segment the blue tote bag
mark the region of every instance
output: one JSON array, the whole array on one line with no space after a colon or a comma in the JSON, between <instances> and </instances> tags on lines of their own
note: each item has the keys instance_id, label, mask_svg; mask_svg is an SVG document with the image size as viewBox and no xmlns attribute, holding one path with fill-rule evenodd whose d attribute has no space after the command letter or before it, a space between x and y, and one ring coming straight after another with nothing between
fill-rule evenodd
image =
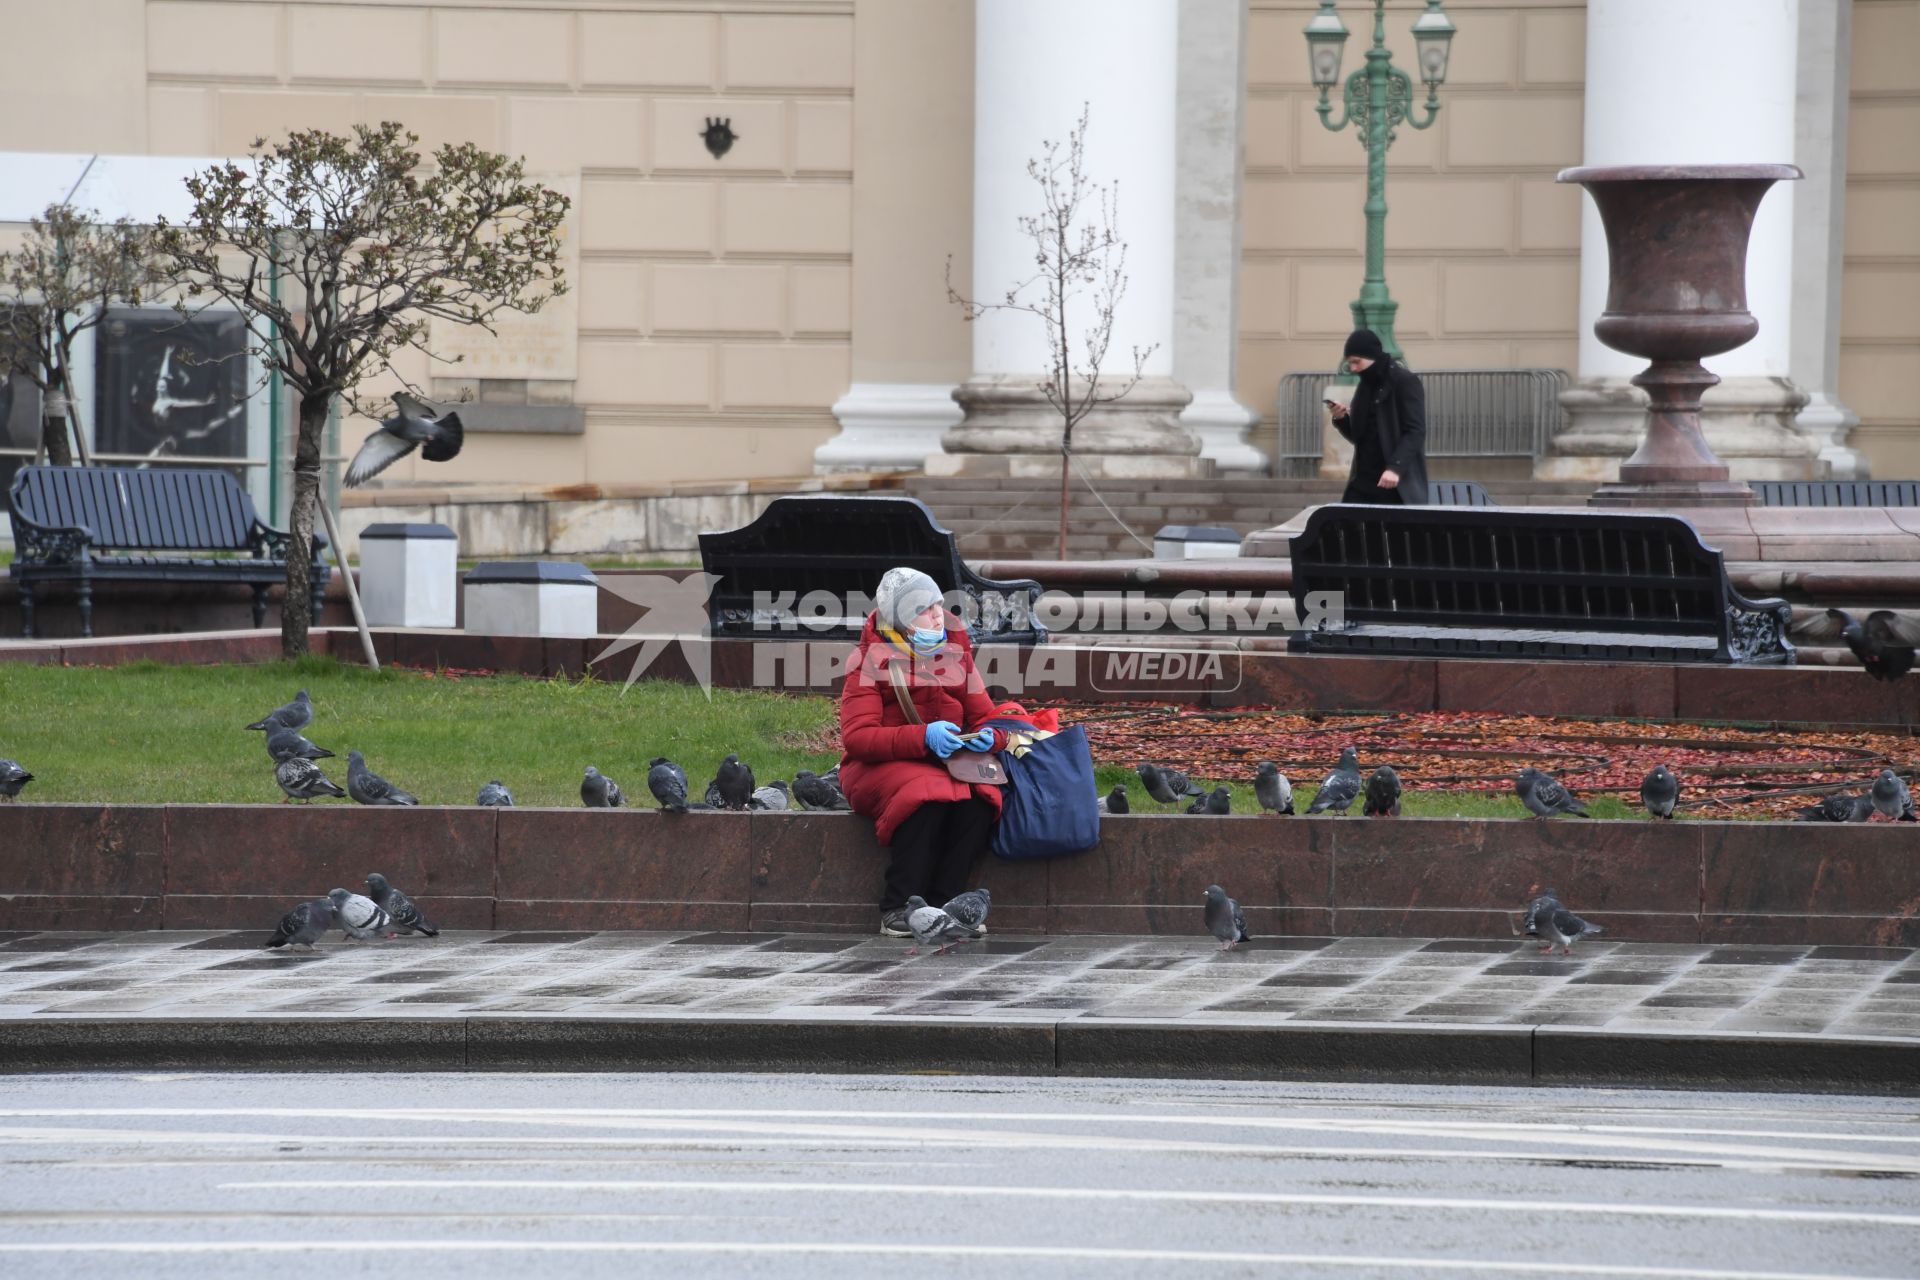
<instances>
[{"instance_id":1,"label":"blue tote bag","mask_svg":"<svg viewBox=\"0 0 1920 1280\"><path fill-rule=\"evenodd\" d=\"M999 755L1009 778L1002 788L1002 812L994 834L992 849L1000 857L1018 860L1047 858L1086 850L1098 843L1100 817L1089 745L1084 727L1073 726L1039 740L1020 740Z\"/></svg>"}]
</instances>

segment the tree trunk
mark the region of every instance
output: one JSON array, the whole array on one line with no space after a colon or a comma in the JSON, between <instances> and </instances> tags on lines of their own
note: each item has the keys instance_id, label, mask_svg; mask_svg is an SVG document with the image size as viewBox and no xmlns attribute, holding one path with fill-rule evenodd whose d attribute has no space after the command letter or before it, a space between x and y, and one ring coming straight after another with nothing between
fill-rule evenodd
<instances>
[{"instance_id":1,"label":"tree trunk","mask_svg":"<svg viewBox=\"0 0 1920 1280\"><path fill-rule=\"evenodd\" d=\"M68 437L65 418L42 415L42 440L50 464L56 466L69 466L73 464L73 458Z\"/></svg>"},{"instance_id":2,"label":"tree trunk","mask_svg":"<svg viewBox=\"0 0 1920 1280\"><path fill-rule=\"evenodd\" d=\"M298 436L293 465L292 507L290 517L291 546L287 568L286 592L282 608L282 656L293 659L308 653L309 631L312 624L310 591L313 538L320 498L322 440L332 398L328 392L305 395L300 401Z\"/></svg>"},{"instance_id":3,"label":"tree trunk","mask_svg":"<svg viewBox=\"0 0 1920 1280\"><path fill-rule=\"evenodd\" d=\"M1068 525L1070 449L1063 441L1059 501L1059 518L1057 548L1057 559L1063 561L1067 560L1067 543Z\"/></svg>"}]
</instances>

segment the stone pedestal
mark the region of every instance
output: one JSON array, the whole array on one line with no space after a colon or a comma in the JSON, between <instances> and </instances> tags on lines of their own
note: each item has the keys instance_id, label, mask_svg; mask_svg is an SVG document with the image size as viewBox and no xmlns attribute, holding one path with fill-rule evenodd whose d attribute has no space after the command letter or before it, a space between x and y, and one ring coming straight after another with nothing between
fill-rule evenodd
<instances>
[{"instance_id":1,"label":"stone pedestal","mask_svg":"<svg viewBox=\"0 0 1920 1280\"><path fill-rule=\"evenodd\" d=\"M466 575L464 601L464 629L471 634L552 637L590 637L598 634L598 579L587 567L578 563L546 561L504 561L479 564Z\"/></svg>"},{"instance_id":2,"label":"stone pedestal","mask_svg":"<svg viewBox=\"0 0 1920 1280\"><path fill-rule=\"evenodd\" d=\"M1727 467L1731 481L1828 478L1814 441L1796 425L1796 416L1808 402L1808 394L1784 378L1747 377L1726 379L1703 394L1700 417L1702 432L1709 447ZM1643 436L1650 397L1624 377L1587 377L1561 394L1560 400L1568 415L1568 425L1555 437L1551 452L1535 461L1535 479L1614 483L1620 479L1620 464L1635 452Z\"/></svg>"},{"instance_id":3,"label":"stone pedestal","mask_svg":"<svg viewBox=\"0 0 1920 1280\"><path fill-rule=\"evenodd\" d=\"M815 450L814 470L819 473L921 470L929 458L942 452L942 434L963 419L949 384L855 383L832 408L842 432Z\"/></svg>"},{"instance_id":4,"label":"stone pedestal","mask_svg":"<svg viewBox=\"0 0 1920 1280\"><path fill-rule=\"evenodd\" d=\"M926 459L928 475L1057 476L1060 468L1061 415L1037 388L1032 375L977 375L952 394L967 417L947 434L944 454ZM1214 475L1214 463L1200 456L1199 441L1179 424L1179 415L1192 398L1185 388L1169 378L1145 378L1122 400L1096 408L1075 426L1072 449L1080 472L1089 477L1188 478Z\"/></svg>"},{"instance_id":5,"label":"stone pedestal","mask_svg":"<svg viewBox=\"0 0 1920 1280\"><path fill-rule=\"evenodd\" d=\"M458 543L453 529L437 523L381 523L368 526L359 534L360 588L363 609L369 626L415 628L451 628L457 625Z\"/></svg>"}]
</instances>

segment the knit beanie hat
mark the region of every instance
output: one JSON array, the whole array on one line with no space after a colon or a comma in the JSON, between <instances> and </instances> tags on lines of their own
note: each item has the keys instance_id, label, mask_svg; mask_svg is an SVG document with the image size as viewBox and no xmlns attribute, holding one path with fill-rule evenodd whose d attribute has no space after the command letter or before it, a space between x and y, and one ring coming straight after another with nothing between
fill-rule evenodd
<instances>
[{"instance_id":1,"label":"knit beanie hat","mask_svg":"<svg viewBox=\"0 0 1920 1280\"><path fill-rule=\"evenodd\" d=\"M1364 328L1355 330L1346 341L1343 353L1343 358L1358 356L1377 361L1386 355L1380 338L1372 331Z\"/></svg>"}]
</instances>

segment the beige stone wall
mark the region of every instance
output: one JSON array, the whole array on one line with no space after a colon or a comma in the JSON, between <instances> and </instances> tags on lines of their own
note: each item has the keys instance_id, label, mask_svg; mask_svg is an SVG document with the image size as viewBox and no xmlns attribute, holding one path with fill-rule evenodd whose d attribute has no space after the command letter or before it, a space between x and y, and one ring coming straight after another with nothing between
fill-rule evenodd
<instances>
[{"instance_id":1,"label":"beige stone wall","mask_svg":"<svg viewBox=\"0 0 1920 1280\"><path fill-rule=\"evenodd\" d=\"M1920 0L1854 0L1852 74L1847 154L1845 269L1842 292L1841 400L1862 417L1851 442L1869 456L1876 479L1920 478Z\"/></svg>"},{"instance_id":2,"label":"beige stone wall","mask_svg":"<svg viewBox=\"0 0 1920 1280\"><path fill-rule=\"evenodd\" d=\"M1504 366L1576 368L1580 190L1555 184L1557 170L1579 163L1582 147L1585 5L1575 0L1448 0L1457 31L1439 118L1425 131L1403 126L1388 156L1386 278L1399 307L1396 333L1411 362L1421 369ZM1365 154L1352 128L1330 133L1319 123L1302 30L1317 5L1313 0L1250 0L1238 397L1265 416L1255 442L1272 452L1276 391L1285 373L1334 367L1364 275ZM1411 22L1420 10L1401 4L1389 12L1387 40L1399 66L1412 66ZM1358 6L1342 11L1350 30L1342 76L1361 66L1373 32Z\"/></svg>"}]
</instances>

